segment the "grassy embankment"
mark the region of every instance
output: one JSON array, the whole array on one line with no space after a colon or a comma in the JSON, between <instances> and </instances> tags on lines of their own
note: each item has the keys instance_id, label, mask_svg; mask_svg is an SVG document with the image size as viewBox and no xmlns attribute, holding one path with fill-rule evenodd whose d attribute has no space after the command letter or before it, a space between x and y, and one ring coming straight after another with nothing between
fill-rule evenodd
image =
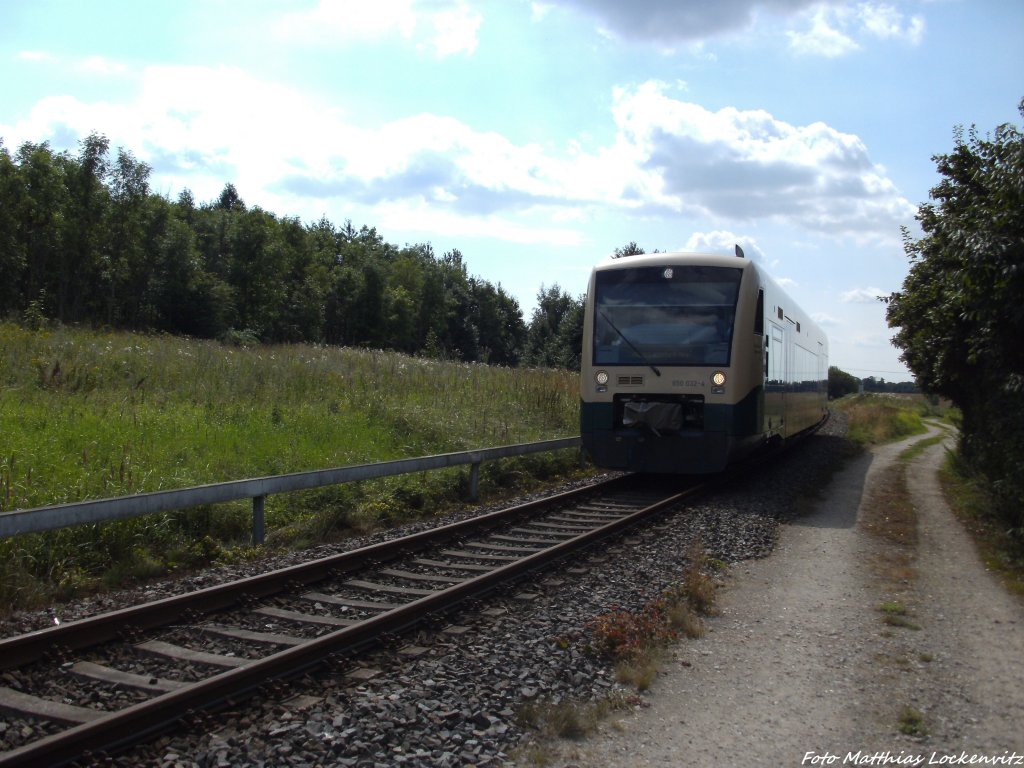
<instances>
[{"instance_id":1,"label":"grassy embankment","mask_svg":"<svg viewBox=\"0 0 1024 768\"><path fill-rule=\"evenodd\" d=\"M376 351L300 345L244 348L172 337L94 332L65 328L35 332L0 322L0 511L267 475L462 450L572 435L578 432L578 380L574 372L510 369L435 361ZM0 542L0 610L24 607L190 567L258 555L248 545L252 511L245 501L95 526L82 526ZM270 497L266 504L269 546L299 546L367 530L460 504L467 486L468 467ZM485 493L530 483L534 478L575 472L576 457L572 451L483 464L480 489Z\"/></svg>"}]
</instances>

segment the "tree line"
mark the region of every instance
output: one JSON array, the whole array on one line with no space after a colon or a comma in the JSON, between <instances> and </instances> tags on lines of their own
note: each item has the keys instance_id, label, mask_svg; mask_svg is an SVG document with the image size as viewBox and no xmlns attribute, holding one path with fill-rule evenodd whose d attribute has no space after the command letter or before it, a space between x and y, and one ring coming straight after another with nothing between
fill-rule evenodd
<instances>
[{"instance_id":1,"label":"tree line","mask_svg":"<svg viewBox=\"0 0 1024 768\"><path fill-rule=\"evenodd\" d=\"M555 286L540 288L532 317L527 323L517 300L498 285L469 274L462 252L455 248L438 256L429 243L398 247L385 241L374 227L333 224L325 218L309 225L247 204L229 182L216 200L199 204L186 189L174 201L150 190L150 167L122 147L112 154L108 138L94 132L79 143L77 152L56 152L46 143L25 142L13 153L0 144L0 316L39 322L86 324L242 342L306 342L379 348L479 363L576 367L582 330L582 300Z\"/></svg>"},{"instance_id":2,"label":"tree line","mask_svg":"<svg viewBox=\"0 0 1024 768\"><path fill-rule=\"evenodd\" d=\"M828 393L829 399L836 399L849 394L857 394L862 392L873 393L892 393L909 394L921 392L916 382L886 382L884 378L878 378L871 376L864 378L859 378L835 366L830 366L828 372Z\"/></svg>"},{"instance_id":3,"label":"tree line","mask_svg":"<svg viewBox=\"0 0 1024 768\"><path fill-rule=\"evenodd\" d=\"M1018 127L1004 123L990 136L981 136L973 126L965 137L963 129L956 129L954 151L934 157L941 180L930 191L931 202L921 205L917 217L924 234L917 241L904 232L904 249L912 265L901 289L887 298L887 320L897 331L893 341L903 350L902 357L925 391L950 398L962 412L960 458L985 480L1010 529L1024 543L1024 417L1024 166L1024 137ZM1024 99L1017 107L1024 118Z\"/></svg>"}]
</instances>

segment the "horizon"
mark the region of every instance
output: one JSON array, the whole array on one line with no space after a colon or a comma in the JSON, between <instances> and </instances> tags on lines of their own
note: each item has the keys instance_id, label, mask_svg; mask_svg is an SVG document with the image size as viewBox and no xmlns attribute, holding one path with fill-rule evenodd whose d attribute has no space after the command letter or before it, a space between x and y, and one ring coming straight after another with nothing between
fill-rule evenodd
<instances>
[{"instance_id":1,"label":"horizon","mask_svg":"<svg viewBox=\"0 0 1024 768\"><path fill-rule=\"evenodd\" d=\"M890 340L882 297L899 290L909 267L900 231L920 236L914 217L939 179L932 156L954 151L957 126L990 133L1003 122L1018 124L1024 66L1024 4L957 0L886 2L736 0L730 4L648 0L624 6L614 0L509 0L501 4L450 0L312 1L297 3L109 2L87 5L59 0L7 2L0 60L6 95L0 108L0 136L9 152L28 140L75 153L79 141L95 131L151 166L150 190L172 199L188 188L199 202L212 201L229 182L245 202L279 216L375 228L385 241L400 246L428 242L438 254L458 248L470 272L510 292L528 320L542 285L582 295L593 263L632 241L644 249L731 252L735 243L769 272L830 335L830 364L863 379L914 380Z\"/></svg>"}]
</instances>

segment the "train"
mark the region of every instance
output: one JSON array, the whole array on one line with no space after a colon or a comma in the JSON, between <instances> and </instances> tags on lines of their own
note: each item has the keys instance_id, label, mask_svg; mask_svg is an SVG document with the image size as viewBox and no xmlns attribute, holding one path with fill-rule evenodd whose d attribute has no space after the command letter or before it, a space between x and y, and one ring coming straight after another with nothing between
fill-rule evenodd
<instances>
[{"instance_id":1,"label":"train","mask_svg":"<svg viewBox=\"0 0 1024 768\"><path fill-rule=\"evenodd\" d=\"M597 467L641 473L676 474L714 474L762 447L783 444L827 419L828 338L818 325L737 244L734 255L678 252L608 257L593 267L586 295L580 377L580 427L583 448Z\"/></svg>"}]
</instances>

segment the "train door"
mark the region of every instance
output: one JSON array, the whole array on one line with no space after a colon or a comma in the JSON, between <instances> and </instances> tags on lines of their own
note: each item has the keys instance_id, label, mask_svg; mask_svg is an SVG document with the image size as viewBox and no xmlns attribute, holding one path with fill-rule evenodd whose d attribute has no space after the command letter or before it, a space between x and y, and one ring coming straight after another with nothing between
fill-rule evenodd
<instances>
[{"instance_id":1,"label":"train door","mask_svg":"<svg viewBox=\"0 0 1024 768\"><path fill-rule=\"evenodd\" d=\"M763 431L769 434L781 433L784 420L785 407L786 355L784 329L769 322L769 336L766 353L767 357L766 368L764 424Z\"/></svg>"},{"instance_id":2,"label":"train door","mask_svg":"<svg viewBox=\"0 0 1024 768\"><path fill-rule=\"evenodd\" d=\"M818 341L817 370L817 379L818 385L817 390L818 394L827 393L828 389L828 374L826 369L827 365L827 361L823 343Z\"/></svg>"}]
</instances>

